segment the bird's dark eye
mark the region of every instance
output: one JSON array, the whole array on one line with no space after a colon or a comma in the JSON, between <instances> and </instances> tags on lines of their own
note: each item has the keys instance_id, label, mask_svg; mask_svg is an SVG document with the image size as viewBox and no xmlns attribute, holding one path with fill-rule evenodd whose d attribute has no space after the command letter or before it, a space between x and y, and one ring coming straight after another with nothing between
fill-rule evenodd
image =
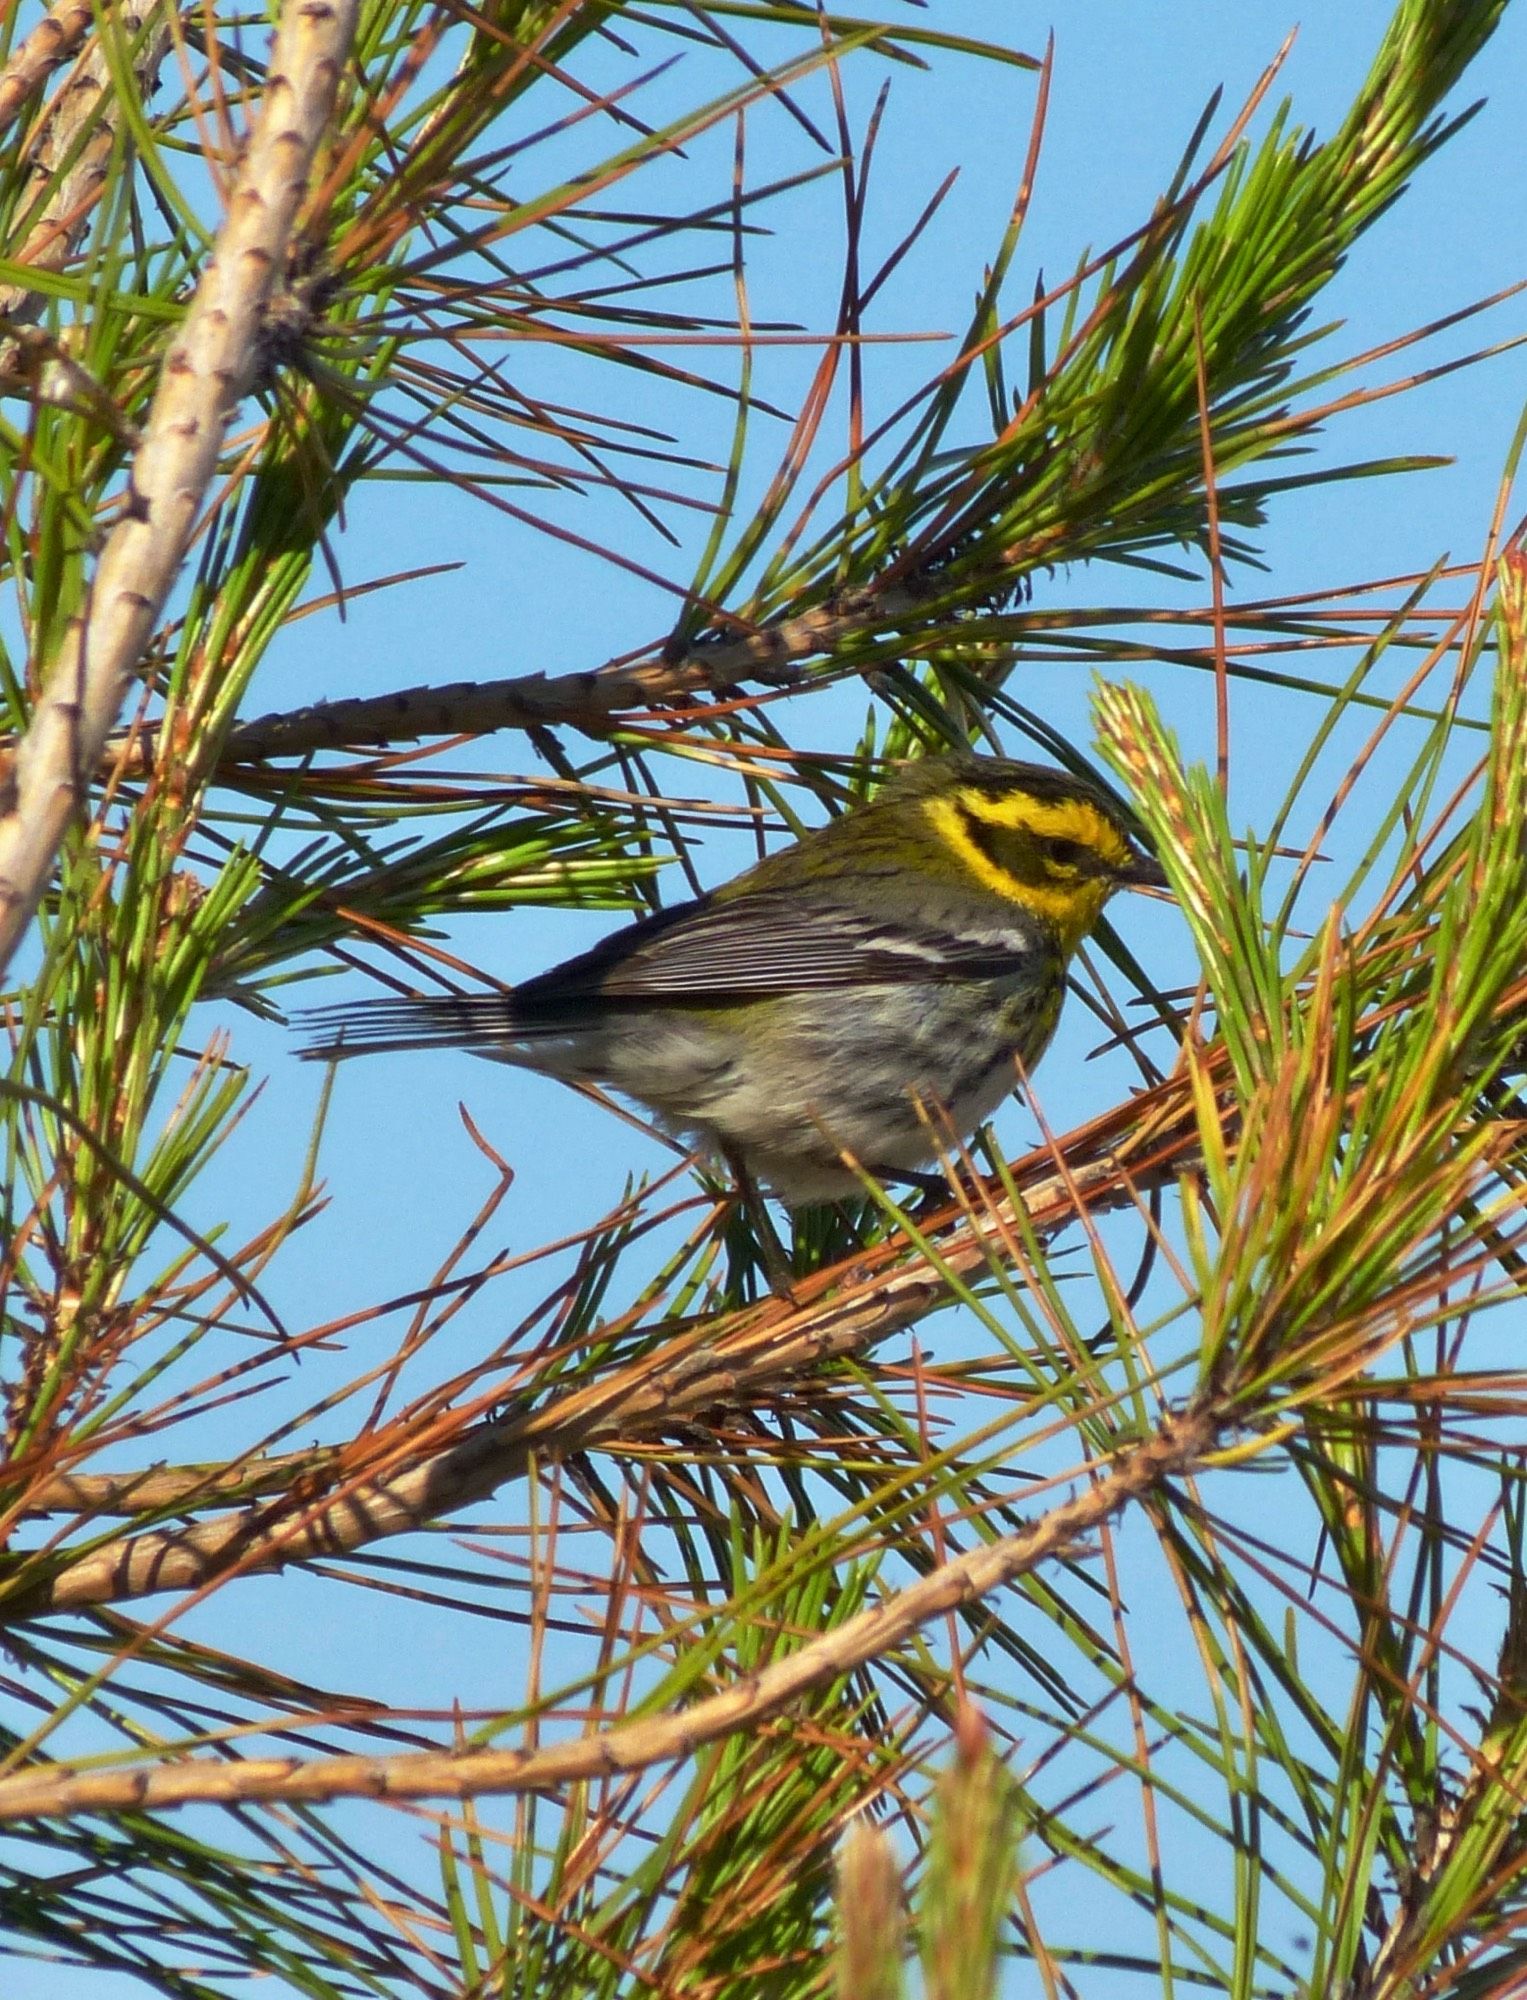
<instances>
[{"instance_id":1,"label":"bird's dark eye","mask_svg":"<svg viewBox=\"0 0 1527 2000\"><path fill-rule=\"evenodd\" d=\"M1051 838L1044 843L1046 857L1050 864L1061 869L1073 870L1081 864L1087 851L1081 842L1063 838Z\"/></svg>"}]
</instances>

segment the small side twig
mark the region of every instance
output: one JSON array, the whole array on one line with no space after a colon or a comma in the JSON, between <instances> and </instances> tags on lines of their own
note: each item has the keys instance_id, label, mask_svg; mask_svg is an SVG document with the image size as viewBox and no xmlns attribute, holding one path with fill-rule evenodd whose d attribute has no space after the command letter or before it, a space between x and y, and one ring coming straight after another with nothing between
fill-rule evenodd
<instances>
[{"instance_id":1,"label":"small side twig","mask_svg":"<svg viewBox=\"0 0 1527 2000\"><path fill-rule=\"evenodd\" d=\"M658 654L600 669L553 675L540 672L494 680L408 688L381 695L333 701L253 719L230 732L220 757L223 765L351 747L377 747L439 735L485 735L501 729L529 730L558 724L598 735L623 714L736 691L748 683L789 687L800 678L803 662L830 655L849 639L879 630L893 631L912 616L924 617L937 586L904 580L867 587L741 636L698 643L673 658Z\"/></svg>"}]
</instances>

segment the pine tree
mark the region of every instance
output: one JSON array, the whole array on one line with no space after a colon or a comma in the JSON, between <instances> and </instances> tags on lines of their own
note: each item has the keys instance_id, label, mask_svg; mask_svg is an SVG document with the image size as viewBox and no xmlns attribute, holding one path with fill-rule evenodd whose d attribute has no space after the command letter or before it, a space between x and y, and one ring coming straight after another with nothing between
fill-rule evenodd
<instances>
[{"instance_id":1,"label":"pine tree","mask_svg":"<svg viewBox=\"0 0 1527 2000\"><path fill-rule=\"evenodd\" d=\"M1366 237L1470 116L1506 0L1401 0L1344 119L1317 139L1270 71L1238 112L1210 104L1158 201L1061 279L1027 255L1053 56L978 43L943 10L892 24L778 0L316 0L278 13L59 4L8 9L0 66L1 953L6 961L0 1364L5 1406L0 1905L15 1958L203 2000L260 1976L295 1995L983 1996L995 1992L1494 1996L1527 1984L1527 1588L1517 1347L1527 1206L1520 1083L1527 982L1527 561L1505 497L1522 440L1501 433L1502 501L1467 563L1303 596L1245 594L1271 518L1344 481L1418 475L1414 450L1349 464L1314 440L1456 357L1392 358L1475 311L1357 357L1322 322L1323 294ZM779 1218L792 1282L774 1283L761 1215L713 1164L631 1133L632 1174L614 1207L586 1203L503 1075L467 1077L474 1189L421 1141L407 1241L380 1246L367 1151L327 1137L351 1078L295 1071L285 1016L341 991L471 990L512 964L528 910L641 912L872 791L888 763L973 744L1091 769L1132 797L1173 885L1144 942L1105 925L1079 976L1071 1034L1010 1126L943 1146L947 1194L918 1206L867 1178L862 1201ZM342 615L432 586L432 561L356 574L357 518L401 539L436 506L489 520L517 592L630 590L619 654L534 660L511 631L442 632L448 674L283 701ZM1014 132L1011 219L980 270L953 269L929 204L898 216L873 171L886 103L952 64L1000 67L1033 120ZM1291 721L1291 782L1246 829L1236 717L1261 686ZM910 271L964 322L940 345L880 315ZM801 275L799 324L761 316L752 270L780 249ZM1055 688L1074 666L1096 669L1090 738L1058 727ZM512 1218L525 1187L555 1190L559 1226L535 1244ZM873 343L894 331L915 391L886 398ZM263 1073L288 1077L274 1184ZM759 172L777 124L810 164ZM814 219L826 186L843 218L831 253ZM405 1087L374 1067L352 1105Z\"/></svg>"}]
</instances>

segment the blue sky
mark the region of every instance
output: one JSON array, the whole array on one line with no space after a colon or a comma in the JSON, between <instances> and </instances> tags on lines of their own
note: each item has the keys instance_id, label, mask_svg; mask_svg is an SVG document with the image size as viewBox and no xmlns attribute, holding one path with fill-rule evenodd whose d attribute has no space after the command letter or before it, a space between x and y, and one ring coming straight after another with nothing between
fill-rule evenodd
<instances>
[{"instance_id":1,"label":"blue sky","mask_svg":"<svg viewBox=\"0 0 1527 2000\"><path fill-rule=\"evenodd\" d=\"M462 1058L420 1054L345 1065L338 1075L321 1158L332 1204L272 1273L271 1292L290 1324L309 1324L420 1285L486 1190L488 1176L457 1115L460 1100L522 1177L493 1223L493 1240L525 1249L596 1219L631 1176L668 1163L655 1144L549 1081ZM434 681L592 667L662 633L672 609L663 593L492 513L411 485L378 484L353 502L339 554L350 581L441 561L465 567L294 625L276 644L255 688L250 712ZM1362 0L1307 11L1259 0L1233 6L1078 0L1057 15L1051 114L1014 294L1139 225L1176 163L1209 93L1225 87L1219 130L1294 27L1300 31L1270 101L1291 96L1297 121L1328 133L1366 69L1390 10ZM1280 506L1265 538L1266 573L1233 575L1231 595L1283 594L1470 557L1479 549L1527 384L1520 352L1343 421L1329 447L1341 459L1398 448L1453 455L1448 469L1300 498ZM1527 62L1527 13L1517 8L1464 90L1491 102L1362 244L1327 296L1334 358L1384 341L1522 277L1527 186L1518 115ZM957 330L1012 199L1034 109L1033 77L939 57L929 74L895 71L871 194L870 244L889 249L949 168L961 175L939 218L877 305L880 327ZM191 1630L292 1672L411 1706L486 1708L519 1685L518 1638L506 1628L455 1621L448 1643L419 1642L416 1612L350 1591L350 1622L332 1620L333 1594L312 1579L246 1580L195 1615ZM195 1192L195 1226L231 1219L235 1241L293 1186L323 1076L293 1060L284 1034L228 1012L240 1049L269 1079L239 1136ZM841 221L836 190L826 183L801 197L749 251L754 315L826 330L835 310ZM1300 747L1301 710L1289 695L1236 687L1231 816L1253 825L1277 797ZM593 942L612 918L525 911L452 927L459 948L511 982ZM1039 1082L1050 1122L1066 1126L1111 1102L1107 1070L1083 1060L1096 1034L1073 1014ZM561 517L682 579L705 530L702 516L679 521L688 546L670 552L613 507L565 508ZM1166 984L1193 977L1186 937L1170 908L1131 904L1118 923ZM973 0L937 0L936 25L976 35L1019 35L1037 53L1050 22L1042 12ZM1213 708L1203 679L1164 670L1146 675L1193 757L1213 754ZM758 181L800 169L813 156L789 119L760 112L749 120L749 170ZM1087 675L1050 668L1023 691L1068 736L1087 738ZM873 402L888 408L929 370L929 348L877 348L868 368ZM1138 580L1065 571L1036 581L1041 603L1143 598ZM818 698L800 729L821 745L849 748L863 718L856 689ZM452 1329L465 1354L487 1346L540 1289L534 1275ZM690 442L724 456L730 418L717 403L714 429L644 389L630 414L685 423ZM770 352L764 391L789 408L815 357L808 347ZM668 177L727 183L731 132L694 145ZM701 94L698 55L637 100L649 120ZM1521 328L1520 301L1424 352L1436 361ZM501 736L452 762L498 773L535 768L524 742ZM64 1993L95 2000L90 1981L25 1969L7 1989L23 2000ZM863 60L847 69L850 112L860 130L886 68ZM1204 583L1153 585L1155 602L1201 605ZM315 1398L327 1378L319 1361L290 1386L295 1405ZM719 880L743 857L719 839L702 864ZM1034 1128L1015 1106L1001 1126L1010 1146L1027 1144ZM754 479L765 479L779 447L760 426ZM1404 357L1372 365L1361 380L1388 381L1415 364ZM1133 1989L1100 1973L1083 1986L1090 2000ZM473 1522L515 1515L509 1494ZM360 997L353 979L313 997ZM801 96L827 116L819 81Z\"/></svg>"}]
</instances>

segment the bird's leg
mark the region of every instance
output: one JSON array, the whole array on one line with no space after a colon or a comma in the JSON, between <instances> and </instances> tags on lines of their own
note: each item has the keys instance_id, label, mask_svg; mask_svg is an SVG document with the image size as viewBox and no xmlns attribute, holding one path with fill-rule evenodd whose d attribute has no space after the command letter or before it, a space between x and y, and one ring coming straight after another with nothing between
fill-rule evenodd
<instances>
[{"instance_id":1,"label":"bird's leg","mask_svg":"<svg viewBox=\"0 0 1527 2000\"><path fill-rule=\"evenodd\" d=\"M901 1168L871 1168L867 1169L875 1179L886 1185L894 1184L907 1186L929 1197L947 1199L950 1193L949 1182L944 1175L932 1172Z\"/></svg>"},{"instance_id":2,"label":"bird's leg","mask_svg":"<svg viewBox=\"0 0 1527 2000\"><path fill-rule=\"evenodd\" d=\"M771 1290L791 1304L799 1304L795 1286L795 1278L786 1249L769 1215L766 1200L753 1176L735 1153L725 1150L723 1155L736 1183L738 1197L744 1212L752 1225Z\"/></svg>"},{"instance_id":3,"label":"bird's leg","mask_svg":"<svg viewBox=\"0 0 1527 2000\"><path fill-rule=\"evenodd\" d=\"M944 1175L929 1171L900 1168L872 1168L866 1169L884 1186L896 1185L906 1187L920 1194L923 1198L908 1212L916 1219L920 1219L947 1204L951 1196L950 1183Z\"/></svg>"}]
</instances>

